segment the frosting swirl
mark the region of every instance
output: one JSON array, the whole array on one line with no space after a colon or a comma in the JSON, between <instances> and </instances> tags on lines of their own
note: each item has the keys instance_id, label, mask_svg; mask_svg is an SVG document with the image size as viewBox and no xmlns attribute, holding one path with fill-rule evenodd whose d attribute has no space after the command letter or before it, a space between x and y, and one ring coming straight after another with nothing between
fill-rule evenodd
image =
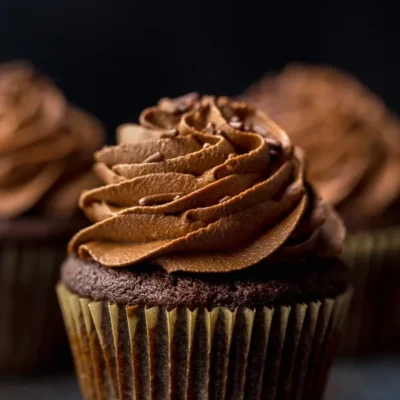
<instances>
[{"instance_id":1,"label":"frosting swirl","mask_svg":"<svg viewBox=\"0 0 400 400\"><path fill-rule=\"evenodd\" d=\"M99 122L92 116L68 104L60 91L46 78L42 76L30 65L22 62L16 62L1 65L0 70L0 218L11 218L25 213L34 211L44 215L63 217L76 213L76 203L82 190L95 186L97 181L91 171L91 154L103 144L104 138L103 130Z\"/></svg>"},{"instance_id":2,"label":"frosting swirl","mask_svg":"<svg viewBox=\"0 0 400 400\"><path fill-rule=\"evenodd\" d=\"M94 224L78 233L69 244L69 252L77 252L80 257L93 259L105 266L114 267L126 266L148 260L155 262L170 273L176 271L199 272L224 272L243 269L266 259L272 261L288 257L304 257L308 255L333 256L341 250L344 233L343 225L331 210L323 205L304 181L304 160L302 152L293 146L285 132L274 123L263 113L241 102L234 102L224 97L217 98L206 96L200 99L194 93L175 100L161 99L157 106L144 110L140 117L140 125L123 125L117 132L119 145L105 148L96 153L95 171L106 185L83 193L80 200L80 207Z\"/></svg>"},{"instance_id":3,"label":"frosting swirl","mask_svg":"<svg viewBox=\"0 0 400 400\"><path fill-rule=\"evenodd\" d=\"M310 161L308 176L326 201L336 206L340 214L351 227L365 226L367 220L380 216L400 198L400 121L385 107L384 103L354 78L330 67L307 66L294 64L287 67L278 76L267 76L251 87L241 98L262 109L287 131L294 143L301 145Z\"/></svg>"}]
</instances>

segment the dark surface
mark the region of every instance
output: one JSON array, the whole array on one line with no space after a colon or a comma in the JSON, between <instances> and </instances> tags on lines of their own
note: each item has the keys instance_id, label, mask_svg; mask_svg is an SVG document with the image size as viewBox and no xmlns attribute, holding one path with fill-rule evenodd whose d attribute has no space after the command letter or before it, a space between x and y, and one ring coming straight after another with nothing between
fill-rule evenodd
<instances>
[{"instance_id":1,"label":"dark surface","mask_svg":"<svg viewBox=\"0 0 400 400\"><path fill-rule=\"evenodd\" d=\"M395 400L400 398L400 358L386 358L360 362L337 362L332 371L325 400ZM63 374L44 377L17 379L0 379L0 400L76 400L81 399L74 375L70 374Z\"/></svg>"},{"instance_id":2,"label":"dark surface","mask_svg":"<svg viewBox=\"0 0 400 400\"><path fill-rule=\"evenodd\" d=\"M98 263L86 261L70 256L62 266L62 279L71 289L82 297L87 297L97 300L107 300L121 304L145 304L149 306L166 306L170 308L181 306L193 308L198 307L213 307L224 306L231 308L242 306L251 307L312 301L327 297L334 297L347 288L348 268L338 259L329 260L313 260L306 263L299 263L288 266L280 264L267 266L260 264L248 269L234 273L222 274L175 274L169 275L163 271L148 266L141 268L135 265L130 271L126 269L101 267Z\"/></svg>"},{"instance_id":3,"label":"dark surface","mask_svg":"<svg viewBox=\"0 0 400 400\"><path fill-rule=\"evenodd\" d=\"M373 359L366 361L359 361L355 362L345 361L337 362L333 368L326 395L324 400L393 400L400 399L400 357Z\"/></svg>"}]
</instances>

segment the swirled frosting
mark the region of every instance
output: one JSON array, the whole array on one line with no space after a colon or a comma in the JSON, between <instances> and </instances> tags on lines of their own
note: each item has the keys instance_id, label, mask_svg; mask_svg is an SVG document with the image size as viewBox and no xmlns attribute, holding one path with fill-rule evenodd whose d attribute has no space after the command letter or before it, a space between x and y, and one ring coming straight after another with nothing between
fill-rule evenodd
<instances>
[{"instance_id":1,"label":"swirled frosting","mask_svg":"<svg viewBox=\"0 0 400 400\"><path fill-rule=\"evenodd\" d=\"M198 272L226 272L243 269L264 260L274 261L289 257L323 256L330 257L340 252L344 234L343 225L331 209L323 205L304 181L304 160L302 152L293 146L285 132L274 123L263 113L241 102L234 102L224 97L216 98L207 96L200 98L194 93L174 100L162 98L156 107L145 109L140 116L140 125L123 125L118 130L119 145L105 148L96 153L95 170L105 185L83 193L80 200L80 207L94 224L78 233L69 244L69 252L76 252L80 257L93 259L104 266L117 267L131 265L145 260L154 262L170 273L175 271Z\"/></svg>"},{"instance_id":2,"label":"swirled frosting","mask_svg":"<svg viewBox=\"0 0 400 400\"><path fill-rule=\"evenodd\" d=\"M355 79L331 67L306 66L294 64L289 66L276 76L267 76L251 87L241 98L262 109L287 131L294 143L302 146L310 163L308 176L326 201L334 205L349 226L353 228L368 225L367 221L382 217L382 213L400 199L400 121L385 106L383 102Z\"/></svg>"},{"instance_id":3,"label":"swirled frosting","mask_svg":"<svg viewBox=\"0 0 400 400\"><path fill-rule=\"evenodd\" d=\"M101 147L104 140L103 130L99 122L92 116L68 104L60 91L46 78L41 76L30 64L19 62L0 65L0 218L7 219L29 212L59 217L65 217L77 212L76 204L83 189L95 186L97 181L91 171L93 151Z\"/></svg>"}]
</instances>

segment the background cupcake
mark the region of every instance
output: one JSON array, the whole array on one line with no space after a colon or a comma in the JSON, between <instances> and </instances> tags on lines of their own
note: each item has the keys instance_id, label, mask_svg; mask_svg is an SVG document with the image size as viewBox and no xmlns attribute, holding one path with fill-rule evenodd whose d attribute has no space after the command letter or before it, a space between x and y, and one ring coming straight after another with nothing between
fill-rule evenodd
<instances>
[{"instance_id":1,"label":"background cupcake","mask_svg":"<svg viewBox=\"0 0 400 400\"><path fill-rule=\"evenodd\" d=\"M386 108L383 102L355 79L334 68L293 64L289 66L276 76L268 76L248 89L242 97L266 111L286 130L295 143L301 144L309 161L309 178L315 185L324 199L334 205L344 220L349 231L345 247L345 259L353 266L356 289L345 343L347 351L366 352L399 349L400 327L400 300L393 282L398 280L398 263L400 259L400 139L400 123L398 118Z\"/></svg>"},{"instance_id":2,"label":"background cupcake","mask_svg":"<svg viewBox=\"0 0 400 400\"><path fill-rule=\"evenodd\" d=\"M175 100L164 99L141 114L140 125L125 125L118 130L120 144L97 152L95 169L104 186L84 192L79 204L93 224L75 235L69 245L70 255L63 265L61 282L58 291L83 396L89 399L138 397L215 399L297 398L320 399L331 362L337 346L350 297L346 266L335 257L342 247L344 227L335 213L321 202L304 180L304 161L301 151L293 146L285 133L264 114L243 103L233 102L225 98L202 97L192 94Z\"/></svg>"},{"instance_id":3,"label":"background cupcake","mask_svg":"<svg viewBox=\"0 0 400 400\"><path fill-rule=\"evenodd\" d=\"M103 131L99 122L92 116L68 104L63 95L50 80L44 77L28 63L14 62L0 66L0 295L1 302L0 325L0 373L12 373L30 370L40 362L46 361L54 347L56 339L59 335L59 318L53 290L54 285L58 278L59 261L64 257L67 238L85 224L85 219L77 210L76 203L80 192L85 188L95 187L97 181L91 170L91 153L103 144Z\"/></svg>"}]
</instances>

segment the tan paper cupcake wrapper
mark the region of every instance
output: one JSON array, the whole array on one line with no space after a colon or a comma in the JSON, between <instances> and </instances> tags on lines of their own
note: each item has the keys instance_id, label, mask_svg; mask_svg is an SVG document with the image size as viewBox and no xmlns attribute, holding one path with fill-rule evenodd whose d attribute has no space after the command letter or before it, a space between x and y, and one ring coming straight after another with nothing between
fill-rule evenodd
<instances>
[{"instance_id":1,"label":"tan paper cupcake wrapper","mask_svg":"<svg viewBox=\"0 0 400 400\"><path fill-rule=\"evenodd\" d=\"M233 311L221 307L210 310L200 308L192 311L187 308L178 308L171 310L161 307L130 306L124 307L104 301L99 302L77 296L68 290L64 284L59 284L57 290L75 362L79 382L84 399L149 399L153 400L186 399L212 400L283 399L314 400L321 398L329 368L339 340L351 295L351 290L333 299L288 307L247 309L239 308Z\"/></svg>"},{"instance_id":2,"label":"tan paper cupcake wrapper","mask_svg":"<svg viewBox=\"0 0 400 400\"><path fill-rule=\"evenodd\" d=\"M354 234L349 234L345 242L343 260L352 268L354 287L355 288L347 325L345 337L341 350L341 355L350 355L365 354L373 352L400 351L400 292L397 285L400 280L400 228L361 232Z\"/></svg>"},{"instance_id":3,"label":"tan paper cupcake wrapper","mask_svg":"<svg viewBox=\"0 0 400 400\"><path fill-rule=\"evenodd\" d=\"M63 337L62 326L62 321L54 292L54 288L59 276L59 266L65 254L65 247L61 245L50 247L46 245L11 242L4 241L0 245L0 374L17 373L30 370L40 361L46 360L53 349L57 338Z\"/></svg>"}]
</instances>

